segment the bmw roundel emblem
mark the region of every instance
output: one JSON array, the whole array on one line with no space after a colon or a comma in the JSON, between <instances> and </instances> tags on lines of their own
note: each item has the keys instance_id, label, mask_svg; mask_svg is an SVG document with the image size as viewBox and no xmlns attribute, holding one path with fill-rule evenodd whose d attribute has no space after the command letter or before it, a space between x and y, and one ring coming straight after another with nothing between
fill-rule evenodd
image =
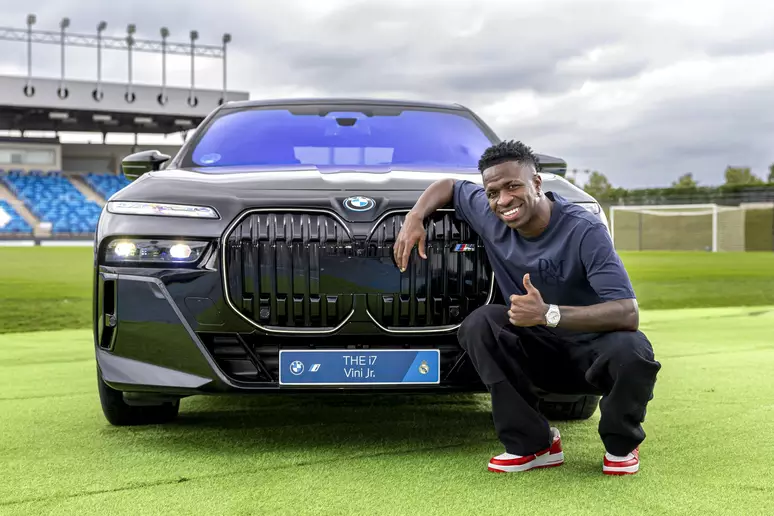
<instances>
[{"instance_id":1,"label":"bmw roundel emblem","mask_svg":"<svg viewBox=\"0 0 774 516\"><path fill-rule=\"evenodd\" d=\"M374 208L376 204L374 200L368 197L360 196L354 196L348 198L344 200L344 206L348 209L354 211L367 211Z\"/></svg>"},{"instance_id":2,"label":"bmw roundel emblem","mask_svg":"<svg viewBox=\"0 0 774 516\"><path fill-rule=\"evenodd\" d=\"M293 361L290 365L290 370L292 374L296 375L300 375L303 373L304 369L304 365L302 362L295 360L297 361Z\"/></svg>"}]
</instances>

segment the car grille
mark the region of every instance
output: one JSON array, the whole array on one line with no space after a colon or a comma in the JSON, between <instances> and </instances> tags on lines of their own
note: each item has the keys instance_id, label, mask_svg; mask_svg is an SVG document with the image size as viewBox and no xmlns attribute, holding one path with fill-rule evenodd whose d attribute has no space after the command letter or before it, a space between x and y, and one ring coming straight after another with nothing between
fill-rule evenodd
<instances>
[{"instance_id":1,"label":"car grille","mask_svg":"<svg viewBox=\"0 0 774 516\"><path fill-rule=\"evenodd\" d=\"M468 225L456 219L453 213L438 211L428 220L427 243L427 260L420 259L415 251L408 270L400 274L393 261L393 245L404 219L405 211L387 214L374 224L348 224L329 213L254 211L237 220L226 236L223 248L224 275L228 301L236 311L255 325L268 331L294 331L333 332L348 321L370 322L386 332L422 331L447 331L457 325L473 310L492 299L494 280L481 242Z\"/></svg>"}]
</instances>

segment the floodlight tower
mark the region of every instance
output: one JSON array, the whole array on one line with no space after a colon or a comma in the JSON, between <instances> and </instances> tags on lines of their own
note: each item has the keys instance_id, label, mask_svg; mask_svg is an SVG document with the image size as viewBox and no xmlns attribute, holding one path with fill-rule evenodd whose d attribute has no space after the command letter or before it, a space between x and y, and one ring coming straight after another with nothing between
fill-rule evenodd
<instances>
[{"instance_id":1,"label":"floodlight tower","mask_svg":"<svg viewBox=\"0 0 774 516\"><path fill-rule=\"evenodd\" d=\"M21 130L61 130L84 132L106 132L128 133L157 129L166 134L193 128L208 114L208 109L238 98L247 98L247 93L229 91L228 70L226 55L232 41L232 33L222 31L220 40L210 44L203 43L199 30L186 30L181 36L189 40L173 41L168 28L159 26L154 39L142 39L134 23L124 23L125 33L112 35L107 32L109 21L98 18L86 33L73 32L71 18L62 15L51 30L39 30L41 19L31 12L26 15L26 26L16 28L0 26L0 41L26 42L27 58L27 76L5 78L10 86L0 97L0 127ZM94 82L67 78L67 51L73 46L95 49L96 65ZM33 72L32 60L35 43L60 46L60 77L38 78ZM137 52L162 54L161 83L157 86L134 84L134 58ZM222 59L222 88L198 88L196 81L196 60L202 57ZM190 59L190 87L173 87L168 80L168 59L176 55ZM105 51L127 52L127 76L118 84L106 80ZM17 102L33 108L19 110Z\"/></svg>"},{"instance_id":2,"label":"floodlight tower","mask_svg":"<svg viewBox=\"0 0 774 516\"><path fill-rule=\"evenodd\" d=\"M162 52L162 88L160 93L157 98L159 104L163 106L167 103L168 99L166 92L166 61L167 39L171 33L167 27L163 27L160 29L160 33L162 40L161 44Z\"/></svg>"},{"instance_id":3,"label":"floodlight tower","mask_svg":"<svg viewBox=\"0 0 774 516\"><path fill-rule=\"evenodd\" d=\"M188 100L188 105L194 107L198 104L198 100L195 96L195 65L194 61L195 55L195 41L200 37L197 30L190 31L191 65L191 85Z\"/></svg>"},{"instance_id":4,"label":"floodlight tower","mask_svg":"<svg viewBox=\"0 0 774 516\"><path fill-rule=\"evenodd\" d=\"M27 17L27 56L28 60L27 65L28 76L24 91L25 95L28 97L34 95L34 88L32 85L32 28L36 21L36 14L29 14Z\"/></svg>"},{"instance_id":5,"label":"floodlight tower","mask_svg":"<svg viewBox=\"0 0 774 516\"><path fill-rule=\"evenodd\" d=\"M136 24L129 24L127 27L127 35L126 39L128 50L128 77L127 90L125 94L125 100L129 103L133 103L136 97L132 89L132 49L135 43L134 35L136 31Z\"/></svg>"},{"instance_id":6,"label":"floodlight tower","mask_svg":"<svg viewBox=\"0 0 774 516\"><path fill-rule=\"evenodd\" d=\"M231 34L225 33L222 38L223 47L222 49L223 71L223 90L222 97L220 103L222 104L227 101L227 57L226 59L227 51L227 44L231 42Z\"/></svg>"},{"instance_id":7,"label":"floodlight tower","mask_svg":"<svg viewBox=\"0 0 774 516\"><path fill-rule=\"evenodd\" d=\"M92 94L95 101L101 101L104 95L101 84L102 80L101 54L102 48L102 34L108 25L105 21L101 21L97 27L97 82L96 87Z\"/></svg>"},{"instance_id":8,"label":"floodlight tower","mask_svg":"<svg viewBox=\"0 0 774 516\"><path fill-rule=\"evenodd\" d=\"M66 17L60 21L61 41L61 74L60 85L56 92L60 99L66 99L69 94L65 84L65 44L66 38L65 33L70 24L70 19Z\"/></svg>"}]
</instances>

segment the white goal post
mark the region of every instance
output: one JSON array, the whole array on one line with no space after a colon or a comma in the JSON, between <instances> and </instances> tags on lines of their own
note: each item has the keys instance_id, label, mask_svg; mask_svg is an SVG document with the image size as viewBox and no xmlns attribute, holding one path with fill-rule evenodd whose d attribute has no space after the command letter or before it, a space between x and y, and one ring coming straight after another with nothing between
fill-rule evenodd
<instances>
[{"instance_id":1,"label":"white goal post","mask_svg":"<svg viewBox=\"0 0 774 516\"><path fill-rule=\"evenodd\" d=\"M666 205L615 205L610 207L609 220L611 235L616 249L629 250L705 250L714 252L723 251L745 251L745 207L735 206L723 206L716 204L668 204Z\"/></svg>"}]
</instances>

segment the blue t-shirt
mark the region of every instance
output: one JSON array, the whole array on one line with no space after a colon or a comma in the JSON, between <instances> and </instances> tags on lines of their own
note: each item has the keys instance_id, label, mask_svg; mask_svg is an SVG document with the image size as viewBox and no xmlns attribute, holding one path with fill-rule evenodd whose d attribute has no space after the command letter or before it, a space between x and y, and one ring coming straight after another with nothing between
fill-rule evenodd
<instances>
[{"instance_id":1,"label":"blue t-shirt","mask_svg":"<svg viewBox=\"0 0 774 516\"><path fill-rule=\"evenodd\" d=\"M454 187L454 206L457 217L466 222L482 239L497 282L507 303L512 294L524 295L523 276L529 272L532 284L538 289L546 303L567 306L587 306L613 300L636 298L627 272L615 249L609 233L603 222L585 209L552 192L545 193L554 203L549 225L537 238L526 238L506 225L490 208L484 189L480 185L464 180L457 180Z\"/></svg>"}]
</instances>

